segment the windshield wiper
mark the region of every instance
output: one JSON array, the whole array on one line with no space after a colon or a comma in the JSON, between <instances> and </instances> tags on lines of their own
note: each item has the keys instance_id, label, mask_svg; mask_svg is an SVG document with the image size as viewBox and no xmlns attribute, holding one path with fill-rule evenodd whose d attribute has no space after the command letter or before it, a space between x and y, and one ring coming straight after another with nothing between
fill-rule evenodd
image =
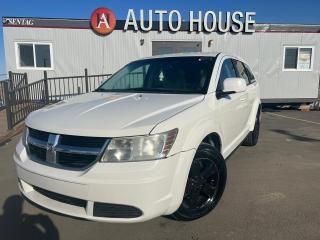
<instances>
[{"instance_id":1,"label":"windshield wiper","mask_svg":"<svg viewBox=\"0 0 320 240\"><path fill-rule=\"evenodd\" d=\"M149 92L146 90L141 88L137 88L121 89L105 89L99 88L93 91L96 92Z\"/></svg>"},{"instance_id":2,"label":"windshield wiper","mask_svg":"<svg viewBox=\"0 0 320 240\"><path fill-rule=\"evenodd\" d=\"M151 88L147 90L150 91L158 93L179 93L194 94L200 94L200 92L189 91L185 90L175 89L171 89L155 88Z\"/></svg>"}]
</instances>

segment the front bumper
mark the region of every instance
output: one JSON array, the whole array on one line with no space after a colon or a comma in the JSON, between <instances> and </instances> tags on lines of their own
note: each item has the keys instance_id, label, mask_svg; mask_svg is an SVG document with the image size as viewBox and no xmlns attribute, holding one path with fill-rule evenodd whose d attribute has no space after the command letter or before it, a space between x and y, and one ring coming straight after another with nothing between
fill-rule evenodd
<instances>
[{"instance_id":1,"label":"front bumper","mask_svg":"<svg viewBox=\"0 0 320 240\"><path fill-rule=\"evenodd\" d=\"M24 197L35 204L55 212L73 217L86 219L90 220L112 222L136 222L145 221L158 216L171 214L179 207L182 201L190 166L195 153L195 150L180 153L161 160L139 162L121 163L98 163L83 171L73 171L55 168L32 161L27 155L24 147L20 141L17 147L14 155L19 181L19 188ZM105 203L110 207L115 206L114 211L117 211L117 206L125 206L137 209L141 211L141 215L132 215L129 217L118 217L119 215L104 217L95 213L95 206ZM60 199L36 190L41 189L55 194L84 201L84 205L75 204L71 201L62 201Z\"/></svg>"}]
</instances>

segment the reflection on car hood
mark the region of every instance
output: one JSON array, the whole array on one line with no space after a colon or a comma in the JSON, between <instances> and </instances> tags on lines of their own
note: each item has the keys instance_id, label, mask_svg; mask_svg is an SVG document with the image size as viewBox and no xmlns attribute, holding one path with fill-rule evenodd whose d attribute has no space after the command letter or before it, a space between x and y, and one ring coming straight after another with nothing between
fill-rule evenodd
<instances>
[{"instance_id":1,"label":"reflection on car hood","mask_svg":"<svg viewBox=\"0 0 320 240\"><path fill-rule=\"evenodd\" d=\"M147 134L153 129L155 125L188 108L202 101L204 97L203 95L183 94L125 93L114 93L92 92L92 93L81 95L46 107L30 114L26 120L26 126L44 131L63 134L89 136L105 136L110 137L140 135Z\"/></svg>"}]
</instances>

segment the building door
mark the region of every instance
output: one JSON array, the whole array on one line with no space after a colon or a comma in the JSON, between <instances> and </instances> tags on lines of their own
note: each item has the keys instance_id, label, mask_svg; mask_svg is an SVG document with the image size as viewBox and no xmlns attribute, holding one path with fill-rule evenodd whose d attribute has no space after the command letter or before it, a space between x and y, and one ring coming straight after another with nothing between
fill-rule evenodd
<instances>
[{"instance_id":1,"label":"building door","mask_svg":"<svg viewBox=\"0 0 320 240\"><path fill-rule=\"evenodd\" d=\"M152 56L157 55L175 53L194 52L201 52L202 47L202 43L199 41L153 41L152 44Z\"/></svg>"}]
</instances>

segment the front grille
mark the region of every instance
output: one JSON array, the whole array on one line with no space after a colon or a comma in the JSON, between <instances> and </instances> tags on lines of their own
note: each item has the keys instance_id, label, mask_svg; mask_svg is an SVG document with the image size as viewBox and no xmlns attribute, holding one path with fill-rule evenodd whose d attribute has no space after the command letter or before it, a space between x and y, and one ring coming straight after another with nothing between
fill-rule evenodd
<instances>
[{"instance_id":1,"label":"front grille","mask_svg":"<svg viewBox=\"0 0 320 240\"><path fill-rule=\"evenodd\" d=\"M141 216L143 212L139 209L135 207L126 205L105 203L95 202L93 212L93 216L99 217L118 218L136 218Z\"/></svg>"},{"instance_id":2,"label":"front grille","mask_svg":"<svg viewBox=\"0 0 320 240\"><path fill-rule=\"evenodd\" d=\"M59 152L61 153L58 153L59 164L60 164L67 167L76 168L85 166L90 164L96 160L96 155L92 155L76 154L72 153L74 154Z\"/></svg>"},{"instance_id":3,"label":"front grille","mask_svg":"<svg viewBox=\"0 0 320 240\"><path fill-rule=\"evenodd\" d=\"M37 160L41 161L45 161L46 157L46 149L39 147L29 144L29 151L31 155L37 158Z\"/></svg>"},{"instance_id":4,"label":"front grille","mask_svg":"<svg viewBox=\"0 0 320 240\"><path fill-rule=\"evenodd\" d=\"M28 128L28 134L27 138L28 146L28 152L31 159L41 163L48 164L57 167L77 169L83 169L94 163L101 155L108 141L108 138L98 137L90 137L67 135L63 135L55 134Z\"/></svg>"},{"instance_id":5,"label":"front grille","mask_svg":"<svg viewBox=\"0 0 320 240\"><path fill-rule=\"evenodd\" d=\"M48 132L40 131L33 129L29 128L29 136L33 138L38 139L42 141L48 141L49 134Z\"/></svg>"},{"instance_id":6,"label":"front grille","mask_svg":"<svg viewBox=\"0 0 320 240\"><path fill-rule=\"evenodd\" d=\"M62 135L63 136L60 141L61 146L62 145L65 145L77 147L81 147L98 148L102 147L104 144L106 139L105 138L97 137L89 137L91 138L80 136Z\"/></svg>"},{"instance_id":7,"label":"front grille","mask_svg":"<svg viewBox=\"0 0 320 240\"><path fill-rule=\"evenodd\" d=\"M86 201L82 199L75 198L49 191L35 186L33 186L33 189L42 195L46 197L54 200L60 202L76 206L86 208L87 201Z\"/></svg>"}]
</instances>

